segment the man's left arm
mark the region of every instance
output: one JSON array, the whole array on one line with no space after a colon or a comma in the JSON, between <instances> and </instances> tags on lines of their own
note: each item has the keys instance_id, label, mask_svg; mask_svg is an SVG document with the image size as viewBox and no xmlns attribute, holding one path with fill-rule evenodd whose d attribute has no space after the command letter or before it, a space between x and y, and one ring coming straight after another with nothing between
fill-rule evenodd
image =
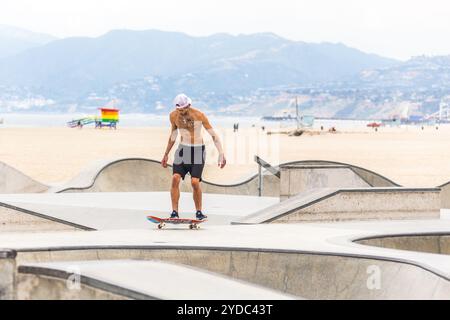
<instances>
[{"instance_id":1,"label":"man's left arm","mask_svg":"<svg viewBox=\"0 0 450 320\"><path fill-rule=\"evenodd\" d=\"M203 126L205 129L211 136L216 147L219 153L218 165L221 168L225 167L226 163L226 161L222 145L220 138L213 128L209 121L209 120L202 112L202 122Z\"/></svg>"}]
</instances>

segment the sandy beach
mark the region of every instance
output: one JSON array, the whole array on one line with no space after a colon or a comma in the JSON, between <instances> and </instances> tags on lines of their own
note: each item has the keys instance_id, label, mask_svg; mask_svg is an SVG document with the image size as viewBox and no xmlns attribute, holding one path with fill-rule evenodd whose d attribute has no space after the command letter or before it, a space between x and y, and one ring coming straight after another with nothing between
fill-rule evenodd
<instances>
[{"instance_id":1,"label":"sandy beach","mask_svg":"<svg viewBox=\"0 0 450 320\"><path fill-rule=\"evenodd\" d=\"M380 128L378 132L371 130L332 133L324 132L306 133L298 137L281 134L268 135L259 128L241 129L237 134L227 129L216 129L223 138L229 165L223 170L218 169L215 163L217 155L210 136L204 136L208 151L208 164L205 169L204 178L209 181L221 183L235 182L257 171L257 167L252 159L256 152L273 164L297 160L328 160L349 163L375 171L404 186L437 186L450 180L450 127L442 126L437 130L433 127L411 127L402 128ZM122 157L141 157L160 160L164 151L168 136L168 128L120 128L116 130L96 130L86 127L81 130L66 128L0 128L0 161L12 166L39 181L50 183L59 183L70 179L95 160Z\"/></svg>"}]
</instances>

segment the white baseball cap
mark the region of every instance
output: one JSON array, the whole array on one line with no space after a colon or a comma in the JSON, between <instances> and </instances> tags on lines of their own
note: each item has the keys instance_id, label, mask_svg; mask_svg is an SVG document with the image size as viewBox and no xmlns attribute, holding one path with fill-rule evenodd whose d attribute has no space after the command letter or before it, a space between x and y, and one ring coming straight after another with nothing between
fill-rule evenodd
<instances>
[{"instance_id":1,"label":"white baseball cap","mask_svg":"<svg viewBox=\"0 0 450 320\"><path fill-rule=\"evenodd\" d=\"M188 107L192 104L192 100L186 95L184 94L180 94L176 96L174 100L174 105L175 105L177 109L182 109Z\"/></svg>"}]
</instances>

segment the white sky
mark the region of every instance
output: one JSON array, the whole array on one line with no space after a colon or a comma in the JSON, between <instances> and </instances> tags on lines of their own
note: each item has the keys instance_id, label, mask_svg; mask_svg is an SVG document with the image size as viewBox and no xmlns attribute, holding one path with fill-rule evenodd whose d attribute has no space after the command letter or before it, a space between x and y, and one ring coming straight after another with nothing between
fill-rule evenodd
<instances>
[{"instance_id":1,"label":"white sky","mask_svg":"<svg viewBox=\"0 0 450 320\"><path fill-rule=\"evenodd\" d=\"M0 2L0 24L16 26L39 32L49 33L59 37L76 36L98 36L112 29L157 29L184 32L191 35L207 35L219 32L225 32L233 34L263 32L273 32L288 39L310 42L340 42L364 51L405 60L411 56L425 54L429 55L450 54L450 1L446 0L157 0L15 0Z\"/></svg>"}]
</instances>

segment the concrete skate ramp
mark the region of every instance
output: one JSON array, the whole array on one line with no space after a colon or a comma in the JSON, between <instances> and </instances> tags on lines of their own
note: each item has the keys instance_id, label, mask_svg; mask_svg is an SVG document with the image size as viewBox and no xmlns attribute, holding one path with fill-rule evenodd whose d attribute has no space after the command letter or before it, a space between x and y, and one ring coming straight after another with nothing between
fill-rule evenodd
<instances>
[{"instance_id":1,"label":"concrete skate ramp","mask_svg":"<svg viewBox=\"0 0 450 320\"><path fill-rule=\"evenodd\" d=\"M400 188L367 188L335 189L325 188L312 190L301 193L282 202L269 207L246 217L236 220L231 224L289 223L294 223L312 221L338 221L342 220L395 219L439 218L440 212L440 188Z\"/></svg>"},{"instance_id":2,"label":"concrete skate ramp","mask_svg":"<svg viewBox=\"0 0 450 320\"><path fill-rule=\"evenodd\" d=\"M182 300L248 300L279 300L292 299L293 297L286 294L220 275L181 265L156 261L120 260L102 261L74 261L54 263L42 263L23 265L19 267L19 273L17 283L18 288L17 293L18 299L50 299L54 300L69 299L159 299ZM78 290L71 290L67 286L67 280L78 276L82 287Z\"/></svg>"},{"instance_id":3,"label":"concrete skate ramp","mask_svg":"<svg viewBox=\"0 0 450 320\"><path fill-rule=\"evenodd\" d=\"M86 226L75 223L72 219L66 219L58 217L55 215L48 214L37 211L35 207L30 210L25 208L26 206L10 204L0 202L0 232L4 233L9 232L40 232L45 231L52 232L59 231L94 230ZM67 214L73 213L73 211L68 210L66 211L61 211Z\"/></svg>"},{"instance_id":4,"label":"concrete skate ramp","mask_svg":"<svg viewBox=\"0 0 450 320\"><path fill-rule=\"evenodd\" d=\"M142 158L121 158L109 160L99 160L90 165L71 180L57 186L50 186L34 180L23 173L5 164L0 162L0 193L34 193L49 192L53 193L66 192L128 192L151 191L167 191L170 185L171 175L171 167L162 168L159 161ZM205 193L215 193L249 195L258 195L258 177L256 173L236 183L226 184L219 184L204 180L203 188ZM374 172L360 167L338 162L318 160L304 160L285 163L274 168L290 165L344 165L350 167L354 172L371 186L377 187L400 186L394 182ZM279 196L280 184L279 178L264 170L263 196ZM190 183L182 183L181 191L191 191Z\"/></svg>"},{"instance_id":5,"label":"concrete skate ramp","mask_svg":"<svg viewBox=\"0 0 450 320\"><path fill-rule=\"evenodd\" d=\"M170 189L172 174L172 167L163 168L160 162L155 160L139 158L128 158L122 159L99 161L84 170L72 180L61 186L51 188L49 192L61 193L66 192L135 192L166 191ZM208 193L230 194L241 195L258 195L258 183L257 178L255 175L239 183L231 184L217 184L203 180L202 191ZM279 196L279 178L265 173L264 178L265 190L262 196ZM187 179L181 183L180 190L183 192L191 192L192 190L189 180Z\"/></svg>"},{"instance_id":6,"label":"concrete skate ramp","mask_svg":"<svg viewBox=\"0 0 450 320\"><path fill-rule=\"evenodd\" d=\"M385 177L377 173L367 169L361 167L346 163L332 161L320 160L302 160L298 161L295 161L283 163L278 167L293 166L298 165L309 166L344 166L349 168L353 171L363 180L368 184L373 187L400 187L402 186Z\"/></svg>"},{"instance_id":7,"label":"concrete skate ramp","mask_svg":"<svg viewBox=\"0 0 450 320\"><path fill-rule=\"evenodd\" d=\"M13 193L34 193L45 192L50 188L42 183L36 181L23 173L4 163L0 162L0 194Z\"/></svg>"},{"instance_id":8,"label":"concrete skate ramp","mask_svg":"<svg viewBox=\"0 0 450 320\"><path fill-rule=\"evenodd\" d=\"M141 158L123 158L121 159L99 161L82 171L77 177L61 186L51 188L48 192L129 192L152 191L167 191L170 185L172 171L170 165L167 169L162 168L159 161ZM248 178L236 183L230 184L219 184L207 181L203 181L203 192L208 193L235 194L244 195L258 195L258 178L257 174L253 174ZM342 163L326 161L309 161L296 161L283 164L279 166L299 164L310 165L322 165L326 164L335 165L344 165L349 167L360 177L371 186L377 187L400 186L386 178L371 171L355 166ZM279 179L268 172L264 170L263 192L263 196L270 196L279 197L280 183ZM188 180L181 185L181 190L188 192L192 190Z\"/></svg>"},{"instance_id":9,"label":"concrete skate ramp","mask_svg":"<svg viewBox=\"0 0 450 320\"><path fill-rule=\"evenodd\" d=\"M450 209L450 181L438 187L441 189L441 208L448 209Z\"/></svg>"},{"instance_id":10,"label":"concrete skate ramp","mask_svg":"<svg viewBox=\"0 0 450 320\"><path fill-rule=\"evenodd\" d=\"M296 165L286 165L281 167L280 192L280 199L283 201L300 193L319 188L367 188L372 186L359 176L350 166L342 165Z\"/></svg>"},{"instance_id":11,"label":"concrete skate ramp","mask_svg":"<svg viewBox=\"0 0 450 320\"><path fill-rule=\"evenodd\" d=\"M178 248L133 248L129 247L117 248L63 249L56 251L45 252L19 253L19 260L35 259L41 261L54 261L70 260L76 257L83 257L83 260L114 259L125 259L159 260L198 268L292 295L309 299L450 299L450 281L446 278L415 265L389 259L321 253L298 252L287 250L265 250L226 248L188 248L182 246ZM376 272L382 275L383 283L380 287L368 285L368 272L376 265ZM19 267L20 272L27 272L27 269ZM66 266L75 265L67 262ZM196 286L188 288L193 291ZM43 294L35 297L45 297Z\"/></svg>"},{"instance_id":12,"label":"concrete skate ramp","mask_svg":"<svg viewBox=\"0 0 450 320\"><path fill-rule=\"evenodd\" d=\"M0 232L28 232L74 230L106 230L129 229L146 229L155 227L145 218L149 215L166 216L170 213L170 194L166 192L120 192L116 193L72 193L18 194L0 195ZM204 194L203 199L203 207L208 216L208 225L228 225L234 219L253 213L278 202L278 198L234 195ZM193 217L195 209L191 193L180 193L180 213L182 217Z\"/></svg>"},{"instance_id":13,"label":"concrete skate ramp","mask_svg":"<svg viewBox=\"0 0 450 320\"><path fill-rule=\"evenodd\" d=\"M364 245L395 249L402 250L424 252L450 255L450 233L436 234L431 233L429 234L425 233L423 234L393 235L378 237L371 237L355 240L355 242Z\"/></svg>"},{"instance_id":14,"label":"concrete skate ramp","mask_svg":"<svg viewBox=\"0 0 450 320\"><path fill-rule=\"evenodd\" d=\"M450 234L450 221L442 220L411 221L392 221L302 224L276 224L225 226L213 226L197 231L183 230L127 230L0 235L0 245L17 251L16 262L18 266L44 263L83 261L100 261L118 259L147 261L156 260L190 266L300 297L318 299L450 299L450 256L446 255L389 249L364 245L352 242L357 239L400 234L417 234L421 232Z\"/></svg>"}]
</instances>

